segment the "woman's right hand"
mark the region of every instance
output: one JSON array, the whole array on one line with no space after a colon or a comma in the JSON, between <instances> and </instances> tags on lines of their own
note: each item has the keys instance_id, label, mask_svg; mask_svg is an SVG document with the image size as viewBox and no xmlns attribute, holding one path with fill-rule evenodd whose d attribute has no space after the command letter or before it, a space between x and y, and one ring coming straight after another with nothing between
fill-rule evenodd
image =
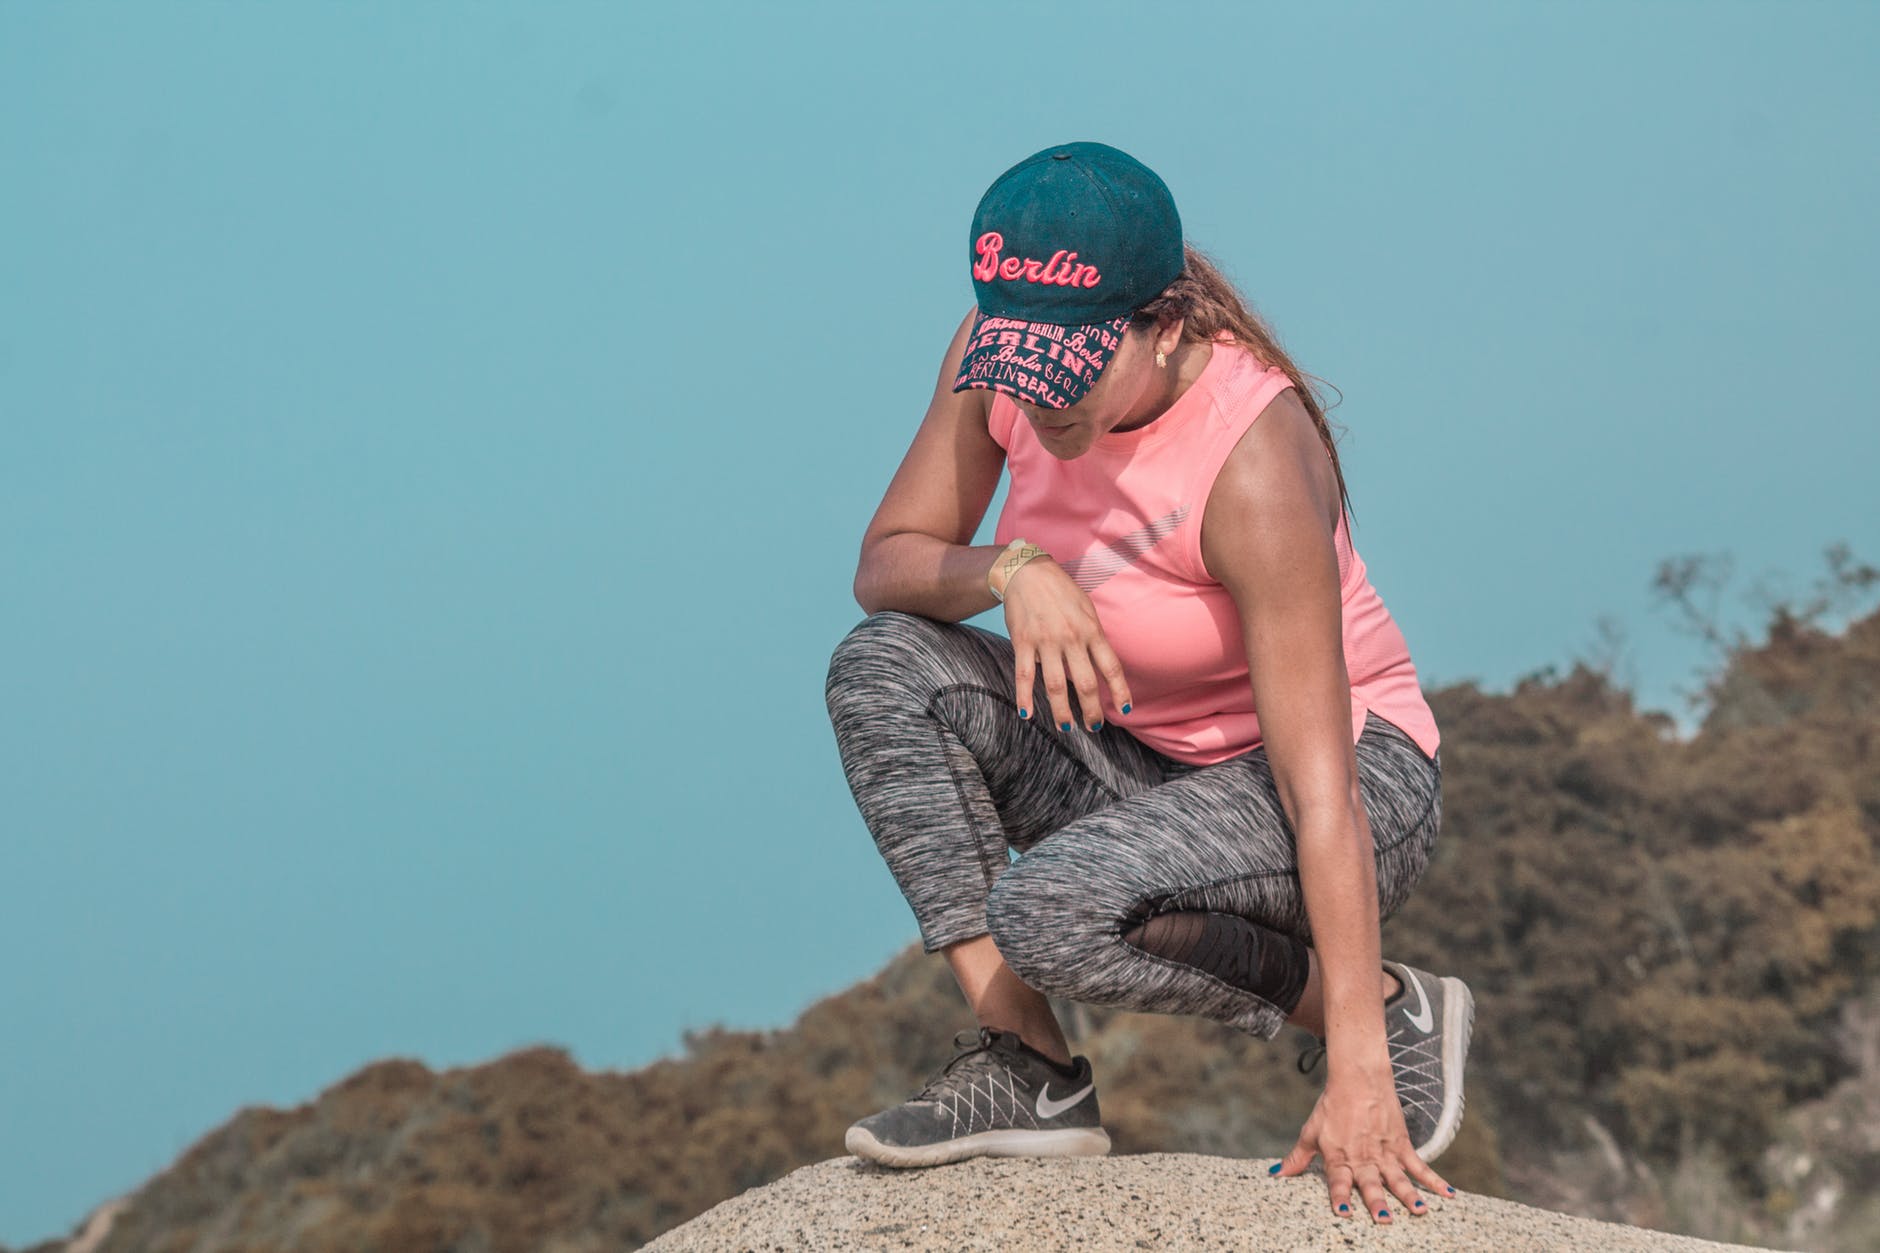
<instances>
[{"instance_id":1,"label":"woman's right hand","mask_svg":"<svg viewBox=\"0 0 1880 1253\"><path fill-rule=\"evenodd\" d=\"M1042 670L1053 724L1064 731L1077 724L1077 713L1070 707L1069 690L1074 686L1087 731L1102 726L1103 710L1098 684L1099 675L1107 685L1117 708L1128 713L1131 701L1122 665L1104 635L1093 602L1062 567L1045 555L1029 560L1010 575L1003 590L1007 632L1015 649L1017 706L1032 717L1037 673Z\"/></svg>"}]
</instances>

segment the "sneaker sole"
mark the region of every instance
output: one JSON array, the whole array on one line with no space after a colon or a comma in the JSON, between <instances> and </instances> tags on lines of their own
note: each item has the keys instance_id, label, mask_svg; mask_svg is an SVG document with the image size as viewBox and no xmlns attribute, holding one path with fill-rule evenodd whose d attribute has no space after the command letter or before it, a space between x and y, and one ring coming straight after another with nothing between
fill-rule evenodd
<instances>
[{"instance_id":1,"label":"sneaker sole","mask_svg":"<svg viewBox=\"0 0 1880 1253\"><path fill-rule=\"evenodd\" d=\"M1464 1075L1474 1016L1473 995L1461 980L1453 977L1443 977L1440 982L1445 996L1443 1070L1446 1099L1437 1124L1428 1141L1413 1149L1425 1163L1431 1162L1451 1145L1461 1124L1465 1104Z\"/></svg>"},{"instance_id":2,"label":"sneaker sole","mask_svg":"<svg viewBox=\"0 0 1880 1253\"><path fill-rule=\"evenodd\" d=\"M1102 1127L1047 1130L994 1130L922 1146L896 1146L882 1143L865 1128L853 1126L847 1130L844 1143L850 1153L884 1166L899 1168L937 1166L980 1156L1101 1156L1109 1154L1112 1142Z\"/></svg>"}]
</instances>

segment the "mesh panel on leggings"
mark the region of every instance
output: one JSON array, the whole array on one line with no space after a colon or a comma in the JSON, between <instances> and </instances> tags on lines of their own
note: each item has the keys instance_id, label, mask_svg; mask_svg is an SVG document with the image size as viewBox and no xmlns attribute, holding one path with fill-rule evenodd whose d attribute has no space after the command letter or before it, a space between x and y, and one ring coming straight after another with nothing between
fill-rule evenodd
<instances>
[{"instance_id":1,"label":"mesh panel on leggings","mask_svg":"<svg viewBox=\"0 0 1880 1253\"><path fill-rule=\"evenodd\" d=\"M1307 946L1296 938L1230 914L1201 911L1177 911L1158 915L1125 933L1125 941L1149 953L1205 971L1229 985L1259 995L1289 1014L1301 1000L1309 972Z\"/></svg>"}]
</instances>

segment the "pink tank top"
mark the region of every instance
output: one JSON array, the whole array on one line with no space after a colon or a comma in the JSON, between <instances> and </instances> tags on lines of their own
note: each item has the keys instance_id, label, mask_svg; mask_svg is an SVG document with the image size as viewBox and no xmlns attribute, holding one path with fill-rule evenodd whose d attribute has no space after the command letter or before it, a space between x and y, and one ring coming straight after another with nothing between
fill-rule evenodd
<instances>
[{"instance_id":1,"label":"pink tank top","mask_svg":"<svg viewBox=\"0 0 1880 1253\"><path fill-rule=\"evenodd\" d=\"M1021 536L1044 547L1091 599L1131 687L1132 713L1123 717L1103 688L1103 716L1168 757L1200 766L1241 755L1262 742L1237 607L1227 589L1205 571L1199 540L1205 505L1218 471L1241 436L1291 380L1223 335L1200 377L1155 422L1131 431L1109 433L1076 459L1063 461L1044 450L1030 424L1006 395L995 392L989 415L990 434L1006 451L1011 481L994 536L1002 544ZM1404 637L1369 581L1364 563L1353 550L1343 509L1334 534L1341 584L1343 647L1351 688L1352 737L1355 744L1369 709L1401 728L1432 758L1440 741L1434 717L1421 692Z\"/></svg>"}]
</instances>

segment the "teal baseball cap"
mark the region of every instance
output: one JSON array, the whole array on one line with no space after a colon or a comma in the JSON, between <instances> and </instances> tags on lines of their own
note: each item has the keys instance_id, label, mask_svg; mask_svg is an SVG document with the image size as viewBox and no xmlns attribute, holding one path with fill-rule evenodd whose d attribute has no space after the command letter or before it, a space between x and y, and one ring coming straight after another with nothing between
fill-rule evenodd
<instances>
[{"instance_id":1,"label":"teal baseball cap","mask_svg":"<svg viewBox=\"0 0 1880 1253\"><path fill-rule=\"evenodd\" d=\"M1157 296L1182 273L1184 262L1182 227L1173 198L1162 178L1125 152L1099 142L1074 142L1043 149L1003 172L982 197L972 222L970 264L979 312L952 390L991 388L1051 409L1069 408L1085 395L1112 358L1134 313Z\"/></svg>"}]
</instances>

